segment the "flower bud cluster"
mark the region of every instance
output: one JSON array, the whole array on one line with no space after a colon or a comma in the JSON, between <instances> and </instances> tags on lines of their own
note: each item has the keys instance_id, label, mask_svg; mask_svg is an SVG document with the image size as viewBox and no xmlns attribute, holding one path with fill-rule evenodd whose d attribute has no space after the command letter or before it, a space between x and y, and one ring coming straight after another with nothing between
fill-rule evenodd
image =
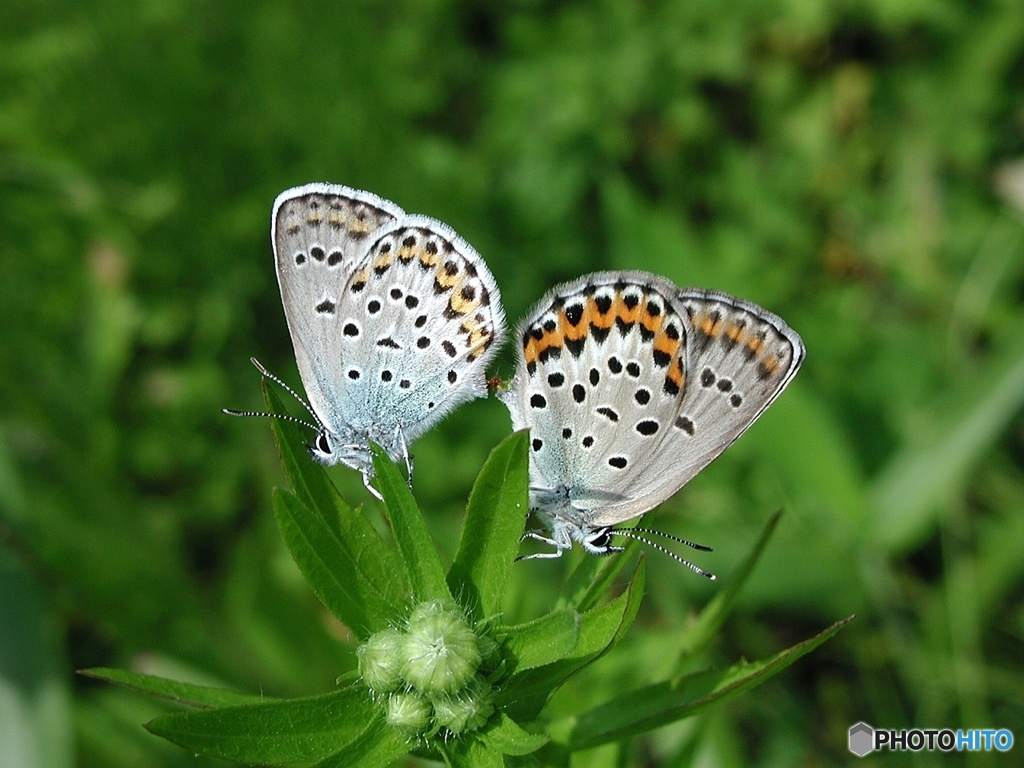
<instances>
[{"instance_id":1,"label":"flower bud cluster","mask_svg":"<svg viewBox=\"0 0 1024 768\"><path fill-rule=\"evenodd\" d=\"M478 636L458 607L450 603L434 601L421 604L414 609L404 630L386 629L371 636L357 651L361 676L374 695L383 703L388 724L416 734L443 728L455 735L474 731L481 727L493 713L493 689L481 674L481 664L497 650L494 641L485 636Z\"/></svg>"}]
</instances>

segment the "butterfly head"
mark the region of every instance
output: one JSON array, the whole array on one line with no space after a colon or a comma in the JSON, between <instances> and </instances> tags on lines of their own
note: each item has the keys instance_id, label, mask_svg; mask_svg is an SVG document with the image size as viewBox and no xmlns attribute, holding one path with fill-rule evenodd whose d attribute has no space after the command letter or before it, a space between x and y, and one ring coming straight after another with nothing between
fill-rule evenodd
<instances>
[{"instance_id":1,"label":"butterfly head","mask_svg":"<svg viewBox=\"0 0 1024 768\"><path fill-rule=\"evenodd\" d=\"M608 526L595 529L588 529L578 528L574 536L578 540L585 551L593 555L602 556L624 551L621 546L613 546L611 542L614 531Z\"/></svg>"},{"instance_id":2,"label":"butterfly head","mask_svg":"<svg viewBox=\"0 0 1024 768\"><path fill-rule=\"evenodd\" d=\"M308 448L310 455L317 462L327 466L331 466L339 463L364 473L368 472L372 473L372 457L368 442L354 434L339 435L326 427L322 427Z\"/></svg>"}]
</instances>

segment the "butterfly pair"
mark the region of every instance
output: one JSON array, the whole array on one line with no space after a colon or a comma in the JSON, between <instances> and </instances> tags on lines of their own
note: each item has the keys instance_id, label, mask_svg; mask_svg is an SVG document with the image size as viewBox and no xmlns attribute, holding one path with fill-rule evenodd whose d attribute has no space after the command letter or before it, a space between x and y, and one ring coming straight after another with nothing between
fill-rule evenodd
<instances>
[{"instance_id":1,"label":"butterfly pair","mask_svg":"<svg viewBox=\"0 0 1024 768\"><path fill-rule=\"evenodd\" d=\"M532 557L557 557L576 541L592 554L609 554L616 524L635 518L669 498L745 431L790 382L804 359L801 338L776 316L751 303L718 292L681 288L651 273L623 271L592 274L556 288L543 297L517 329L518 361L511 387L499 396L510 410L514 428L531 432L530 506L549 522L551 536L529 535L555 547L555 552ZM428 217L407 214L392 203L372 194L334 185L312 184L285 191L273 205L272 236L282 299L300 373L318 433L309 451L322 464L342 463L372 477L369 441L379 443L393 460L411 466L408 445L459 404L487 393L485 368L503 340L505 323L497 285L479 254L446 225Z\"/></svg>"}]
</instances>

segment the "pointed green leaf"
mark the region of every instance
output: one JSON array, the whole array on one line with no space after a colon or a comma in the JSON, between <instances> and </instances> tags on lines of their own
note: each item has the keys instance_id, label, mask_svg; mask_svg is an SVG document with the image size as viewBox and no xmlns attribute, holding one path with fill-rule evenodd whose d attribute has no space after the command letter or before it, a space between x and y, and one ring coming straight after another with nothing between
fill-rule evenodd
<instances>
[{"instance_id":1,"label":"pointed green leaf","mask_svg":"<svg viewBox=\"0 0 1024 768\"><path fill-rule=\"evenodd\" d=\"M553 723L550 730L554 739L569 746L573 750L584 749L630 737L679 720L732 698L764 682L829 639L851 620L851 616L813 637L777 654L769 659L757 662L741 662L726 670L702 672L643 687L616 698L586 713Z\"/></svg>"},{"instance_id":2,"label":"pointed green leaf","mask_svg":"<svg viewBox=\"0 0 1024 768\"><path fill-rule=\"evenodd\" d=\"M519 625L498 628L496 632L506 638L505 647L512 659L512 671L520 672L554 662L566 657L575 649L579 638L580 614L570 610L558 610L530 622Z\"/></svg>"},{"instance_id":3,"label":"pointed green leaf","mask_svg":"<svg viewBox=\"0 0 1024 768\"><path fill-rule=\"evenodd\" d=\"M353 508L344 501L322 467L310 458L299 427L295 423L273 418L272 426L286 475L293 491L306 507L320 517L337 539L348 551L363 577L391 604L403 606L409 593L409 582L404 562L397 552L386 543L361 510ZM265 391L269 410L274 413L285 414L284 406L273 390L268 387Z\"/></svg>"},{"instance_id":4,"label":"pointed green leaf","mask_svg":"<svg viewBox=\"0 0 1024 768\"><path fill-rule=\"evenodd\" d=\"M377 717L361 735L342 750L315 764L314 768L381 768L408 753L413 742L399 730L386 725L381 717Z\"/></svg>"},{"instance_id":5,"label":"pointed green leaf","mask_svg":"<svg viewBox=\"0 0 1024 768\"><path fill-rule=\"evenodd\" d=\"M448 574L448 583L452 593L457 595L473 618L480 619L500 613L502 599L509 571L517 554L528 511L528 432L519 432L508 437L492 451L475 482L470 497L457 553Z\"/></svg>"},{"instance_id":6,"label":"pointed green leaf","mask_svg":"<svg viewBox=\"0 0 1024 768\"><path fill-rule=\"evenodd\" d=\"M358 738L379 713L364 687L353 686L336 692L313 697L160 716L145 725L148 730L194 752L244 763L280 763L318 760L337 752Z\"/></svg>"},{"instance_id":7,"label":"pointed green leaf","mask_svg":"<svg viewBox=\"0 0 1024 768\"><path fill-rule=\"evenodd\" d=\"M395 540L409 572L413 597L418 602L437 600L451 601L452 597L447 585L444 571L417 504L406 481L387 455L379 446L373 445L373 462L376 475L375 484L384 499Z\"/></svg>"},{"instance_id":8,"label":"pointed green leaf","mask_svg":"<svg viewBox=\"0 0 1024 768\"><path fill-rule=\"evenodd\" d=\"M533 734L526 731L505 714L501 712L497 723L489 727L479 735L480 740L492 750L504 755L520 756L530 754L544 745L550 738L545 734Z\"/></svg>"},{"instance_id":9,"label":"pointed green leaf","mask_svg":"<svg viewBox=\"0 0 1024 768\"><path fill-rule=\"evenodd\" d=\"M111 668L93 668L77 671L82 675L115 683L182 704L198 708L221 707L274 700L260 696L243 694L227 690L179 682L160 677Z\"/></svg>"},{"instance_id":10,"label":"pointed green leaf","mask_svg":"<svg viewBox=\"0 0 1024 768\"><path fill-rule=\"evenodd\" d=\"M552 693L570 677L598 658L620 639L635 618L643 595L645 579L645 565L641 558L629 587L620 597L602 607L593 609L581 615L578 642L570 655L558 661L512 675L497 695L496 704L505 708L510 717L522 722L528 722L534 719Z\"/></svg>"},{"instance_id":11,"label":"pointed green leaf","mask_svg":"<svg viewBox=\"0 0 1024 768\"><path fill-rule=\"evenodd\" d=\"M782 515L781 508L770 517L754 547L737 569L725 580L724 589L715 596L702 611L698 619L685 633L680 644L680 658L677 668L688 658L705 647L716 636L737 596L763 552Z\"/></svg>"},{"instance_id":12,"label":"pointed green leaf","mask_svg":"<svg viewBox=\"0 0 1024 768\"><path fill-rule=\"evenodd\" d=\"M621 554L615 557L585 557L574 570L563 587L557 606L572 608L582 612L592 609L607 592L617 577L629 563L633 562L633 556L639 548L639 541L630 540Z\"/></svg>"},{"instance_id":13,"label":"pointed green leaf","mask_svg":"<svg viewBox=\"0 0 1024 768\"><path fill-rule=\"evenodd\" d=\"M337 539L324 521L310 510L293 494L282 489L275 489L273 499L275 514L280 530L292 556L316 595L335 616L358 636L363 638L400 620L404 614L400 604L394 604L378 591L374 582L366 578L360 566L366 559L356 560L347 546Z\"/></svg>"},{"instance_id":14,"label":"pointed green leaf","mask_svg":"<svg viewBox=\"0 0 1024 768\"><path fill-rule=\"evenodd\" d=\"M942 430L925 441L905 446L877 476L872 493L874 516L865 540L875 543L885 552L900 553L920 544L934 527L938 510L961 493L970 472L991 450L994 442L1011 421L1017 417L1024 402L1024 332L1017 323L1005 348L985 369L973 372L960 404L951 414Z\"/></svg>"}]
</instances>

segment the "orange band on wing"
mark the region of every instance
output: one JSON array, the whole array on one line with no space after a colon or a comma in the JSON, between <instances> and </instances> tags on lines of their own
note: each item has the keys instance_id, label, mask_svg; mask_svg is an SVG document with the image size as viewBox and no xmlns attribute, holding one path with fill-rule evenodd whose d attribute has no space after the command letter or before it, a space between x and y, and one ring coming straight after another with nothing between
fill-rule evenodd
<instances>
[{"instance_id":1,"label":"orange band on wing","mask_svg":"<svg viewBox=\"0 0 1024 768\"><path fill-rule=\"evenodd\" d=\"M589 329L588 316L588 307L584 305L582 314L579 322L574 326L571 324L564 308L559 310L558 319L558 326L555 332L550 335L554 336L560 334L561 338L557 341L560 347L566 340L571 341L576 341L586 337Z\"/></svg>"},{"instance_id":2,"label":"orange band on wing","mask_svg":"<svg viewBox=\"0 0 1024 768\"><path fill-rule=\"evenodd\" d=\"M611 314L614 315L615 319L625 324L633 324L639 320L641 312L641 306L639 300L631 309L626 305L621 294L617 294L613 303Z\"/></svg>"},{"instance_id":3,"label":"orange band on wing","mask_svg":"<svg viewBox=\"0 0 1024 768\"><path fill-rule=\"evenodd\" d=\"M675 356L679 350L681 345L678 338L674 339L670 337L664 332L660 332L656 334L653 342L654 352L664 354L671 358Z\"/></svg>"},{"instance_id":4,"label":"orange band on wing","mask_svg":"<svg viewBox=\"0 0 1024 768\"><path fill-rule=\"evenodd\" d=\"M734 321L729 323L725 330L725 337L735 344L742 343L747 333L745 326Z\"/></svg>"},{"instance_id":5,"label":"orange band on wing","mask_svg":"<svg viewBox=\"0 0 1024 768\"><path fill-rule=\"evenodd\" d=\"M694 326L698 331L711 338L716 338L721 335L723 329L723 325L720 314L715 313L715 315L707 314L700 315L694 319Z\"/></svg>"},{"instance_id":6,"label":"orange band on wing","mask_svg":"<svg viewBox=\"0 0 1024 768\"><path fill-rule=\"evenodd\" d=\"M649 308L649 303L645 302L641 302L642 308L640 314L640 322L644 329L652 333L658 333L664 321L664 313L660 312L655 315L650 313Z\"/></svg>"},{"instance_id":7,"label":"orange band on wing","mask_svg":"<svg viewBox=\"0 0 1024 768\"><path fill-rule=\"evenodd\" d=\"M540 339L536 339L532 334L524 347L524 359L527 364L536 363L539 357L544 353L551 349L562 349L564 337L556 330L549 332L545 331Z\"/></svg>"},{"instance_id":8,"label":"orange band on wing","mask_svg":"<svg viewBox=\"0 0 1024 768\"><path fill-rule=\"evenodd\" d=\"M612 301L610 297L603 297L606 304L606 312L602 314L598 303L596 297L590 297L586 303L584 316L588 319L589 324L599 329L604 330L610 329L614 323L616 315Z\"/></svg>"}]
</instances>

